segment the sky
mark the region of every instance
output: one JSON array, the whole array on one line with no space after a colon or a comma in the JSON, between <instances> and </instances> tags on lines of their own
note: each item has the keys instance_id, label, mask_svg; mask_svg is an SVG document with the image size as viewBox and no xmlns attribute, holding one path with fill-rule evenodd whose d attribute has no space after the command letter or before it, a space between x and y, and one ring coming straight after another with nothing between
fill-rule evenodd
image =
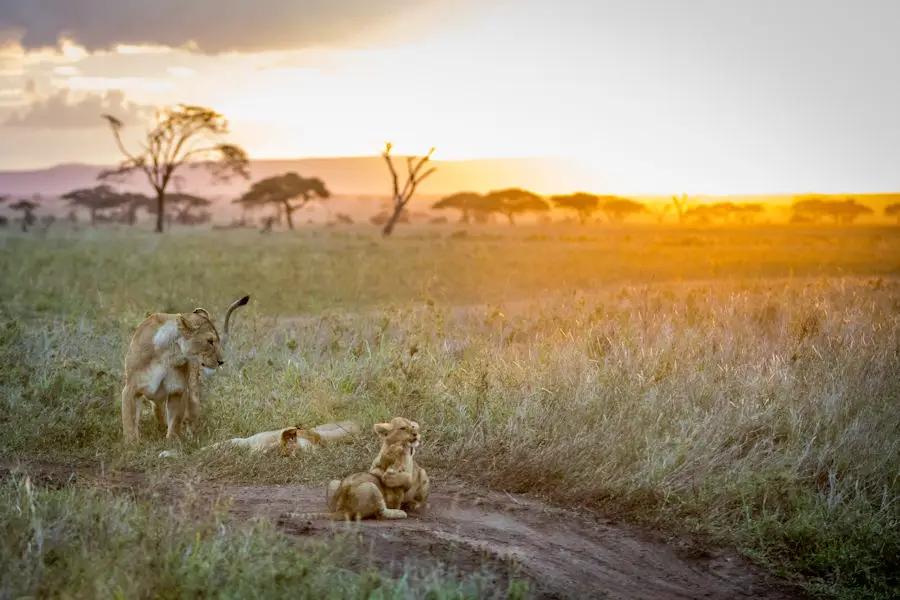
<instances>
[{"instance_id":1,"label":"sky","mask_svg":"<svg viewBox=\"0 0 900 600\"><path fill-rule=\"evenodd\" d=\"M129 125L125 136L134 143L155 107L180 102L206 105L224 114L231 122L231 140L243 145L254 159L377 154L391 140L397 154L422 154L435 147L434 159L549 156L567 158L590 172L592 191L623 194L832 193L900 191L900 8L899 0L378 0L116 0L3 0L0 4L0 170L29 169L70 162L111 164L120 157L100 114L109 111Z\"/></svg>"}]
</instances>

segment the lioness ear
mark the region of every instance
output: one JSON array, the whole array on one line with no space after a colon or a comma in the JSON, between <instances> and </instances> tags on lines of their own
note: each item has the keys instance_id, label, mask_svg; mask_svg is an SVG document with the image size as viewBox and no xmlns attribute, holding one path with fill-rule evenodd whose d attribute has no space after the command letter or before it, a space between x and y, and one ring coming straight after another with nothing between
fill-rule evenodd
<instances>
[{"instance_id":1,"label":"lioness ear","mask_svg":"<svg viewBox=\"0 0 900 600\"><path fill-rule=\"evenodd\" d=\"M199 327L194 325L188 315L182 314L178 316L178 321L179 329L186 332L193 332Z\"/></svg>"},{"instance_id":2,"label":"lioness ear","mask_svg":"<svg viewBox=\"0 0 900 600\"><path fill-rule=\"evenodd\" d=\"M209 314L207 310L200 307L197 308L196 308L192 311L194 314L198 314L205 317L206 319L211 320L210 314Z\"/></svg>"},{"instance_id":3,"label":"lioness ear","mask_svg":"<svg viewBox=\"0 0 900 600\"><path fill-rule=\"evenodd\" d=\"M376 423L373 428L376 434L383 437L387 435L392 429L391 423Z\"/></svg>"}]
</instances>

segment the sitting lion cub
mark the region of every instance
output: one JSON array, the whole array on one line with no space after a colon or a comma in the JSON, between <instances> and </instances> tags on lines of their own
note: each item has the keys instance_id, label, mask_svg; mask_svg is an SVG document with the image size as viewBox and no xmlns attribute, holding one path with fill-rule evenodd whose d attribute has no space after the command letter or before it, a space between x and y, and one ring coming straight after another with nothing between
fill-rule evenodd
<instances>
[{"instance_id":1,"label":"sitting lion cub","mask_svg":"<svg viewBox=\"0 0 900 600\"><path fill-rule=\"evenodd\" d=\"M413 449L419 442L418 423L397 416L388 423L378 423L373 428L382 438L381 449L369 472L359 472L349 475L341 480L331 480L326 489L326 502L331 512L289 513L292 518L344 520L374 518L389 519L402 519L407 517L407 513L399 507L411 490L409 486L422 481L411 474L415 465L411 458ZM382 467L387 467L381 475L374 473L381 473ZM418 488L413 495L421 495ZM392 481L389 486L384 483L388 480ZM425 481L427 498L427 475Z\"/></svg>"},{"instance_id":2,"label":"sitting lion cub","mask_svg":"<svg viewBox=\"0 0 900 600\"><path fill-rule=\"evenodd\" d=\"M390 444L387 449L382 451L376 459L377 464L370 468L369 473L378 477L384 483L386 474L389 478L396 474L400 480L400 485L392 487L383 486L383 493L386 505L390 509L400 509L404 496L410 486L401 474L409 470L408 461L412 461L413 443L403 440Z\"/></svg>"},{"instance_id":3,"label":"sitting lion cub","mask_svg":"<svg viewBox=\"0 0 900 600\"><path fill-rule=\"evenodd\" d=\"M379 453L373 461L369 472L378 475L385 486L391 489L403 489L404 493L401 503L397 508L402 507L416 509L421 505L427 505L427 500L430 493L430 481L425 470L416 464L413 457L420 442L419 426L418 422L395 416L389 423L379 423L374 426L375 432L382 437L382 445ZM382 467L395 451L394 447L396 435L409 432L411 441L401 460L396 461L396 468L387 470Z\"/></svg>"},{"instance_id":4,"label":"sitting lion cub","mask_svg":"<svg viewBox=\"0 0 900 600\"><path fill-rule=\"evenodd\" d=\"M201 307L189 313L174 314L162 313L151 313L138 327L131 340L125 360L125 383L122 393L122 417L123 435L127 441L139 441L140 399L152 402L158 422L167 429L166 438L176 437L185 419L196 418L199 408L199 369L210 375L224 363L221 351L222 341L207 311ZM250 296L245 296L231 304L226 313L223 338L227 336L231 312L248 302Z\"/></svg>"}]
</instances>

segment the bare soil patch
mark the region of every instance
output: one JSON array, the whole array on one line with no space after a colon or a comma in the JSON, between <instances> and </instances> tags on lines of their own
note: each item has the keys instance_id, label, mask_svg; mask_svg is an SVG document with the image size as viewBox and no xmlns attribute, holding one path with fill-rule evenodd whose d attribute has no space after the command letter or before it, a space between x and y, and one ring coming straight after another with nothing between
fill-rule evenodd
<instances>
[{"instance_id":1,"label":"bare soil patch","mask_svg":"<svg viewBox=\"0 0 900 600\"><path fill-rule=\"evenodd\" d=\"M139 472L103 473L95 469L32 462L25 468L35 484L59 487L66 485L104 486L140 496L151 495L173 504L188 494L201 500L229 502L229 515L236 519L263 518L274 522L299 544L350 530L362 538L364 551L345 558L349 569L373 567L399 576L405 568L449 565L461 574L487 570L504 587L511 578L526 578L535 598L710 599L757 598L782 599L807 597L803 592L768 575L742 557L730 552L708 552L689 542L665 544L650 533L626 525L606 523L569 511L554 508L523 496L489 491L445 478L435 480L429 509L399 521L365 521L360 523L296 520L287 513L325 511L323 487L284 485L241 485L217 482L193 483L174 481L151 486ZM0 463L0 478L22 468L14 463Z\"/></svg>"}]
</instances>

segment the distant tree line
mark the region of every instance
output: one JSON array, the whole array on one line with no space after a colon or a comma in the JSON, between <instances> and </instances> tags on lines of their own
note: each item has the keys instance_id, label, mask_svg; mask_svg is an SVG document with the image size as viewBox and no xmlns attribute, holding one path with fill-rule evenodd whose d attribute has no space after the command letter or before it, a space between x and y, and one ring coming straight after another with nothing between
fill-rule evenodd
<instances>
[{"instance_id":1,"label":"distant tree line","mask_svg":"<svg viewBox=\"0 0 900 600\"><path fill-rule=\"evenodd\" d=\"M100 185L73 190L61 196L69 205L68 221L77 222L76 210L86 210L91 226L111 222L135 226L142 211L155 219L155 231L162 233L167 225L203 225L212 221L211 200L178 191L184 169L205 169L215 181L227 181L234 177L250 179L249 158L244 148L224 140L231 130L227 118L208 107L179 104L157 110L136 147L131 149L122 141L123 122L111 114L100 115L108 124L123 160L113 169L99 173ZM545 196L514 186L482 193L465 190L440 199L430 207L436 211L458 210L461 223L488 223L500 216L513 226L521 216L532 214L546 220L551 209L567 210L582 225L601 216L611 223L620 223L641 214L662 222L671 210L679 224L752 223L766 211L761 203L699 203L688 195L671 196L671 202L656 210L635 199L612 195L599 195L583 192ZM289 229L295 229L295 213L315 201L333 197L323 180L289 172L258 180L231 203L242 208L242 217L233 221L231 226L248 226L247 213L270 206L275 212L262 218L264 233L285 220ZM435 148L422 157L405 156L405 173L396 168L389 143L382 152L388 171L392 191L389 204L369 220L382 228L383 236L390 236L397 224L409 222L413 215L408 207L419 185L437 169L430 160ZM830 197L804 196L794 198L788 222L795 224L833 223L847 225L875 211L852 198L836 199ZM38 219L39 196L14 201L0 194L0 203L19 215L17 219L24 232L41 222L48 228L55 218L49 214ZM108 182L135 173L143 175L152 193L148 195L116 190ZM885 207L884 214L900 221L900 202ZM338 213L328 224L352 223L350 216ZM9 226L9 218L0 214L0 226ZM447 222L447 217L432 217L431 223Z\"/></svg>"}]
</instances>

